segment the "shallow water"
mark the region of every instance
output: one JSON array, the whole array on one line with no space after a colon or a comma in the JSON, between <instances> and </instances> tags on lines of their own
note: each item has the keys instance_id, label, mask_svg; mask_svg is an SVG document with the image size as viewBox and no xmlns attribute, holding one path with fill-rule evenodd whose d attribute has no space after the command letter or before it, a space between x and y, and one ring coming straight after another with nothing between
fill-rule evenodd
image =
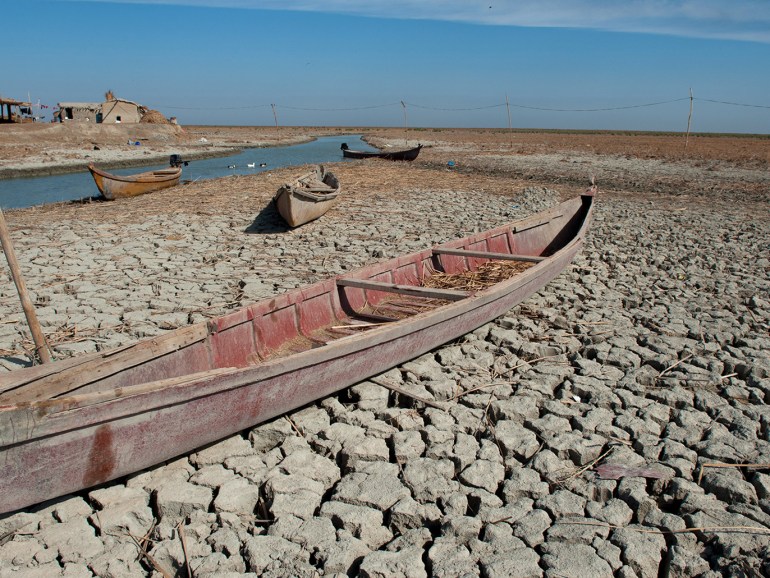
<instances>
[{"instance_id":1,"label":"shallow water","mask_svg":"<svg viewBox=\"0 0 770 578\"><path fill-rule=\"evenodd\" d=\"M339 146L345 141L354 150L375 150L360 139L360 135L343 135L330 137L323 137L308 143L283 147L251 148L230 156L188 161L189 165L183 168L182 180L196 180L217 178L235 174L242 175L272 170L283 167L315 163L336 162L344 160ZM81 172L50 176L0 180L0 208L20 208L98 196L99 192L89 172ZM110 170L113 174L130 174L168 167L167 162L139 167Z\"/></svg>"}]
</instances>

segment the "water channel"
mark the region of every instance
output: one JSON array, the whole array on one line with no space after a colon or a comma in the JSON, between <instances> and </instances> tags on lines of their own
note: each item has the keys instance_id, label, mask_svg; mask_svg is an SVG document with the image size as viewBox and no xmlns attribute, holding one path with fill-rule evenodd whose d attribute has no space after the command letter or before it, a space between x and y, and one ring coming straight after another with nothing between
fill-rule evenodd
<instances>
[{"instance_id":1,"label":"water channel","mask_svg":"<svg viewBox=\"0 0 770 578\"><path fill-rule=\"evenodd\" d=\"M250 148L229 156L190 161L183 171L182 179L192 181L222 177L235 174L240 175L252 174L284 167L315 163L338 162L344 160L339 146L345 141L353 150L376 150L360 139L360 135L341 135L329 137L322 137L307 143L283 147ZM6 179L0 179L0 209L19 208L99 196L99 192L89 172L85 171L52 176ZM140 167L110 170L114 174L130 174L168 167L168 162Z\"/></svg>"}]
</instances>

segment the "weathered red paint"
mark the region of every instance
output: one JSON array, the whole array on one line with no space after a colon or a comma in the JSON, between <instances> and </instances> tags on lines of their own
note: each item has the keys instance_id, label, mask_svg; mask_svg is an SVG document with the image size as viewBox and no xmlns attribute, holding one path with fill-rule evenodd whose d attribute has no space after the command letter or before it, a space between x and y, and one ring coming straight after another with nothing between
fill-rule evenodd
<instances>
[{"instance_id":1,"label":"weathered red paint","mask_svg":"<svg viewBox=\"0 0 770 578\"><path fill-rule=\"evenodd\" d=\"M115 462L116 458L114 444L115 443L110 426L107 424L97 427L92 438L92 445L88 454L88 466L84 473L83 480L83 487L89 487L106 481L110 479L115 468Z\"/></svg>"}]
</instances>

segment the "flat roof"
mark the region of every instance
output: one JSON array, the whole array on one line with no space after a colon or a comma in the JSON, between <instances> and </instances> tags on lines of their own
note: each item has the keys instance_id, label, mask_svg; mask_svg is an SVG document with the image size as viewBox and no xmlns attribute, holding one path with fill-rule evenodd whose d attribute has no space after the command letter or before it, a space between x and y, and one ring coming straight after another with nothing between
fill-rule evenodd
<instances>
[{"instance_id":1,"label":"flat roof","mask_svg":"<svg viewBox=\"0 0 770 578\"><path fill-rule=\"evenodd\" d=\"M101 103L76 102L60 102L56 104L61 108L85 108L89 109L94 108L101 108Z\"/></svg>"},{"instance_id":2,"label":"flat roof","mask_svg":"<svg viewBox=\"0 0 770 578\"><path fill-rule=\"evenodd\" d=\"M19 101L11 99L0 98L0 105L23 106L27 106L27 107L31 106L31 103L22 101Z\"/></svg>"}]
</instances>

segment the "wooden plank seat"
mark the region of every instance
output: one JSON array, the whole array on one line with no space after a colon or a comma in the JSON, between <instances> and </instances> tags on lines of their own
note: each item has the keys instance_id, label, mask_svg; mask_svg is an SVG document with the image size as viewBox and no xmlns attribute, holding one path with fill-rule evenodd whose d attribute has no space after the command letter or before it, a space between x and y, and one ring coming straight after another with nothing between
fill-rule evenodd
<instances>
[{"instance_id":1,"label":"wooden plank seat","mask_svg":"<svg viewBox=\"0 0 770 578\"><path fill-rule=\"evenodd\" d=\"M535 221L526 221L519 225L512 227L511 232L515 234L519 233L535 228L548 224L552 221L562 218L564 214L559 214L549 217L551 218Z\"/></svg>"},{"instance_id":2,"label":"wooden plank seat","mask_svg":"<svg viewBox=\"0 0 770 578\"><path fill-rule=\"evenodd\" d=\"M460 256L479 258L486 258L496 260L506 260L537 263L544 260L547 257L524 255L519 255L469 250L445 248L433 248L433 254L442 254Z\"/></svg>"},{"instance_id":3,"label":"wooden plank seat","mask_svg":"<svg viewBox=\"0 0 770 578\"><path fill-rule=\"evenodd\" d=\"M341 278L337 280L337 285L341 286L408 295L418 297L456 301L464 299L471 295L471 292L450 289L430 288L419 286L386 283L368 280L350 279Z\"/></svg>"},{"instance_id":4,"label":"wooden plank seat","mask_svg":"<svg viewBox=\"0 0 770 578\"><path fill-rule=\"evenodd\" d=\"M306 177L298 179L298 182L303 185L302 189L309 192L331 192L337 190L333 187L320 180L314 177L310 178Z\"/></svg>"}]
</instances>

